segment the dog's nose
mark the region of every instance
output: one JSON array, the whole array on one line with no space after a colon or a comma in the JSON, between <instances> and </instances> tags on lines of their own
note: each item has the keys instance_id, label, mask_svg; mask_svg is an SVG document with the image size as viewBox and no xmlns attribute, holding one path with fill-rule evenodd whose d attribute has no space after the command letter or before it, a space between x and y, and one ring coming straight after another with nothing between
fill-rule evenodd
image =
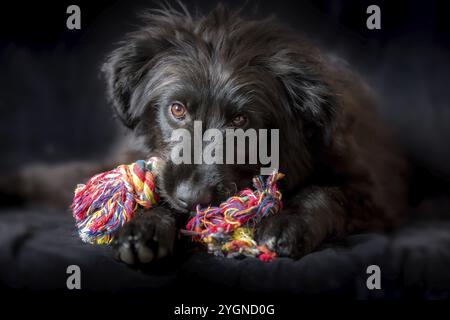
<instances>
[{"instance_id":1,"label":"dog's nose","mask_svg":"<svg viewBox=\"0 0 450 320\"><path fill-rule=\"evenodd\" d=\"M196 205L206 206L210 204L212 200L212 193L210 188L200 187L195 187L185 183L183 183L177 187L176 192L175 198L176 198L179 205L188 210L194 209Z\"/></svg>"}]
</instances>

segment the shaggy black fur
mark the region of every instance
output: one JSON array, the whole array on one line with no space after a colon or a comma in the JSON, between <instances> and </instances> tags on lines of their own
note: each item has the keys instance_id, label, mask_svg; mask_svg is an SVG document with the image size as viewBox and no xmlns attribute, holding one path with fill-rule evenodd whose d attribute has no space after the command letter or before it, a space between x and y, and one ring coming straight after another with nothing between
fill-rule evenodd
<instances>
[{"instance_id":1,"label":"shaggy black fur","mask_svg":"<svg viewBox=\"0 0 450 320\"><path fill-rule=\"evenodd\" d=\"M153 237L153 230L175 226L175 217L185 210L186 200L190 204L205 202L217 203L235 191L250 184L252 176L258 173L258 165L175 165L170 162L171 134L174 129L182 127L192 131L194 120L202 121L204 128L226 129L234 116L238 114L249 118L245 128L280 128L280 171L287 175L283 184L285 204L283 212L267 220L257 231L257 239L284 256L299 257L313 250L323 241L331 237L339 237L356 230L392 226L401 216L405 202L405 189L403 181L406 174L406 167L401 157L397 155L376 115L369 91L361 81L339 65L333 65L304 39L286 29L272 19L256 20L244 18L219 6L206 16L192 17L189 13L163 10L146 15L146 26L131 35L110 56L103 69L108 82L109 94L118 115L143 143L145 155L157 155L167 160L161 176L161 192L168 203L167 207L140 213L141 224L134 222L125 227L116 244L121 259L128 263L147 262L155 255L143 247L154 247L154 241L161 241L161 237ZM188 116L181 121L175 120L169 111L171 104L178 101L187 106ZM172 239L159 244L160 257L170 252L173 243ZM180 184L185 186L181 195L177 191ZM152 215L161 217L153 220Z\"/></svg>"},{"instance_id":2,"label":"shaggy black fur","mask_svg":"<svg viewBox=\"0 0 450 320\"><path fill-rule=\"evenodd\" d=\"M109 159L108 163L90 163L30 168L0 184L8 187L21 186L23 197L67 205L74 185L97 172L111 168L115 165L156 155L166 160L159 183L165 203L156 209L139 211L134 220L124 226L115 243L116 257L129 264L147 263L170 254L176 241L178 228L183 225L186 211L195 203L217 203L236 191L251 184L252 177L259 172L259 165L175 165L169 160L173 144L169 142L173 130L182 127L192 132L195 119L203 122L203 129L216 128L222 132L231 126L236 115L246 117L243 128L280 129L280 171L287 175L282 182L284 211L266 220L258 228L256 238L280 255L298 258L317 248L323 241L359 230L389 228L399 221L406 205L406 185L407 167L377 115L370 91L360 79L346 69L341 62L324 56L305 39L281 26L275 19L258 20L244 17L238 12L230 12L220 5L207 15L192 17L189 13L166 9L152 12L145 17L145 26L128 36L108 58L103 68L109 95L117 115L134 135L132 142L139 142L139 152ZM177 121L169 111L174 101L186 105L187 115ZM10 195L14 190L5 189Z\"/></svg>"}]
</instances>

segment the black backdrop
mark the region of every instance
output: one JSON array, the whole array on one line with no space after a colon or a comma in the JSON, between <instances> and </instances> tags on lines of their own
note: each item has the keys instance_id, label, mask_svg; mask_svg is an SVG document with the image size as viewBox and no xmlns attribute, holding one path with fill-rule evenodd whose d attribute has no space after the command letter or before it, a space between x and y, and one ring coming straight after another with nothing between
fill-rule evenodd
<instances>
[{"instance_id":1,"label":"black backdrop","mask_svg":"<svg viewBox=\"0 0 450 320\"><path fill-rule=\"evenodd\" d=\"M143 9L157 7L156 1L73 1L9 1L0 3L0 171L32 162L55 162L71 159L86 159L106 153L120 132L105 100L103 82L99 75L99 68L103 59L122 35L139 24L137 16ZM348 0L260 1L248 0L246 7L248 12L256 8L260 16L274 14L288 25L305 33L320 46L347 59L377 91L380 97L380 110L396 131L403 146L417 165L444 179L450 178L450 86L450 1L352 1ZM371 4L380 5L382 13L382 30L367 30L366 25L366 7ZM66 7L71 4L78 4L81 8L82 29L71 31L66 28ZM205 10L215 5L216 1L183 1L190 10ZM232 7L242 6L244 1L225 1Z\"/></svg>"},{"instance_id":2,"label":"black backdrop","mask_svg":"<svg viewBox=\"0 0 450 320\"><path fill-rule=\"evenodd\" d=\"M384 297L394 298L406 288L405 292L428 298L437 298L434 291L419 291L423 288L445 289L443 298L448 297L449 222L438 221L433 224L408 225L393 235L367 234L351 236L343 243L328 247L298 261L280 259L272 264L260 265L250 259L222 261L207 255L193 255L174 270L144 274L112 261L108 248L81 245L77 238L70 215L34 210L26 211L13 210L0 212L0 287L63 288L62 292L55 291L44 303L63 297L67 263L80 264L86 277L84 294L91 289L120 289L127 293L137 289L142 300L140 287L158 293L159 300L146 299L141 310L154 312L159 307L166 312L176 292L170 292L165 301L158 286L170 287L176 279L188 288L183 300L205 298L195 294L195 288L209 285L206 298L215 298L213 289L226 287L230 283L238 289L246 288L251 293L267 290L291 290L300 294L309 292L370 298L371 293L362 288L366 274L361 274L367 265L375 263L386 269L387 278L383 280ZM145 8L155 8L154 1L92 1L24 2L17 0L0 4L0 172L33 162L53 163L66 160L92 158L106 153L120 133L104 97L104 85L99 76L99 67L105 56L124 33L133 29L138 22L135 16ZM274 14L287 24L304 32L320 46L347 59L379 93L381 112L396 131L400 142L416 165L444 181L450 181L450 92L449 88L450 72L450 3L446 1L382 1L306 0L302 1L248 0L247 11L258 5L260 15ZM84 309L87 302L96 302L96 311L120 312L123 308L107 305L118 298L107 296L106 305L85 295L74 296L70 298L71 310ZM74 3L80 5L82 12L82 28L79 32L66 30L66 7ZM366 9L369 4L378 4L382 11L382 31L366 30ZM203 9L213 6L216 1L184 1L190 10L197 6ZM424 175L422 179L424 190L437 183ZM305 309L295 301L291 306L299 314ZM424 207L431 214L441 203L436 201L436 207ZM339 309L323 308L322 301L314 311ZM242 6L242 1L227 1L233 6ZM73 297L83 298L80 304L74 302ZM245 299L237 302L247 302L252 295L246 294ZM326 291L331 283L336 292ZM441 209L448 216L448 206Z\"/></svg>"}]
</instances>

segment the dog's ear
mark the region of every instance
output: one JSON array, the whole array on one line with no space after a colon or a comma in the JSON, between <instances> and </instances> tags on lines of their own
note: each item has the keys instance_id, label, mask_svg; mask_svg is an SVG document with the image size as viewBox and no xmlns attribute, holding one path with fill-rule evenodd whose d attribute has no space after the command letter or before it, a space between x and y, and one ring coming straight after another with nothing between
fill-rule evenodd
<instances>
[{"instance_id":1,"label":"dog's ear","mask_svg":"<svg viewBox=\"0 0 450 320\"><path fill-rule=\"evenodd\" d=\"M117 115L127 127L134 128L137 123L137 116L132 109L131 102L131 98L134 91L144 76L149 72L152 62L157 55L165 50L169 45L168 41L156 32L141 31L130 35L126 40L122 42L120 47L111 53L102 67L102 71L107 83L107 94L109 99L112 104Z\"/></svg>"},{"instance_id":2,"label":"dog's ear","mask_svg":"<svg viewBox=\"0 0 450 320\"><path fill-rule=\"evenodd\" d=\"M320 63L316 58L307 55L299 49L294 50L282 50L274 54L270 60L269 67L280 82L285 91L288 98L289 110L301 119L305 136L314 144L318 142L322 142L326 145L331 141L331 137L334 127L337 104L334 93L330 85L325 82Z\"/></svg>"}]
</instances>

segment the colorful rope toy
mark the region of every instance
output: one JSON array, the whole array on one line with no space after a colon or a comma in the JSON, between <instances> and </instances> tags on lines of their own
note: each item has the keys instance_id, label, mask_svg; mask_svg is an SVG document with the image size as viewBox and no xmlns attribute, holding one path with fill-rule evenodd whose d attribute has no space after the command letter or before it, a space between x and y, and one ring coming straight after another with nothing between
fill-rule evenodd
<instances>
[{"instance_id":1,"label":"colorful rope toy","mask_svg":"<svg viewBox=\"0 0 450 320\"><path fill-rule=\"evenodd\" d=\"M155 158L152 158L147 162L140 160L130 165L121 165L113 170L95 175L85 184L79 184L75 190L75 194L73 202L71 206L78 230L80 238L85 242L93 244L109 244L113 239L115 233L127 222L132 218L134 213L139 205L145 208L149 208L156 205L159 199L158 195L155 191L155 177L152 172L157 166L159 161Z\"/></svg>"},{"instance_id":2,"label":"colorful rope toy","mask_svg":"<svg viewBox=\"0 0 450 320\"><path fill-rule=\"evenodd\" d=\"M134 213L138 207L149 208L156 205L159 199L156 189L156 173L161 160L157 158L152 158L146 162L141 160L129 165L120 165L116 169L95 175L85 184L77 185L73 202L71 206L80 237L85 242L93 244L110 244L118 230L133 217ZM277 181L283 177L282 173L275 172L264 181L262 176L255 177L253 182L255 190L247 189L241 191L235 196L229 198L218 207L196 208L196 212L182 232L207 245L208 251L215 254L229 257L246 256L255 256L264 261L270 261L275 257L275 253L271 252L266 248L258 245L253 238L253 232L256 224L269 215L279 212L282 206L281 194L277 189Z\"/></svg>"},{"instance_id":3,"label":"colorful rope toy","mask_svg":"<svg viewBox=\"0 0 450 320\"><path fill-rule=\"evenodd\" d=\"M256 176L253 180L255 190L247 189L240 191L236 196L230 197L227 201L222 203L219 207L209 207L202 210L198 205L196 209L196 215L187 223L185 234L193 235L195 239L206 244L209 252L219 255L224 255L228 257L233 257L242 255L247 256L257 256L260 260L269 261L275 257L275 253L271 252L265 247L260 246L253 240L255 225L269 215L275 213L279 212L282 207L281 194L277 189L277 181L283 177L282 173L275 172L267 178L265 182L262 176Z\"/></svg>"}]
</instances>

